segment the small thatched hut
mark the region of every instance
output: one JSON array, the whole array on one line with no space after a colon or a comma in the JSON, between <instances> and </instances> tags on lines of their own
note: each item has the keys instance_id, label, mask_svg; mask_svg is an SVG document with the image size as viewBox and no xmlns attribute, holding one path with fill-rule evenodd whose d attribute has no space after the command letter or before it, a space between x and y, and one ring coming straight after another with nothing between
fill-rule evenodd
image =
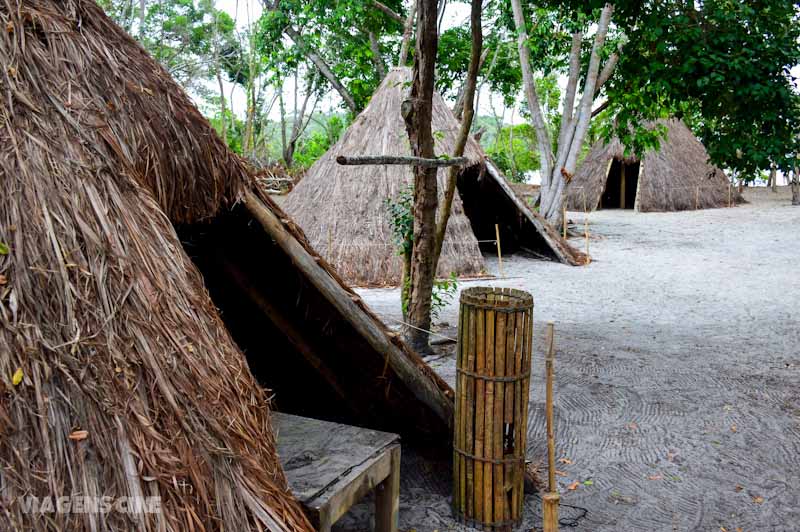
<instances>
[{"instance_id":1,"label":"small thatched hut","mask_svg":"<svg viewBox=\"0 0 800 532\"><path fill-rule=\"evenodd\" d=\"M659 149L647 152L643 158L626 157L625 148L617 137L608 143L599 142L594 145L566 188L568 209L577 211L613 208L632 209L641 212L672 211L711 208L727 206L730 200L730 185L723 171L710 163L705 148L684 123L676 118L657 122L667 128L667 135L661 142Z\"/></svg>"},{"instance_id":2,"label":"small thatched hut","mask_svg":"<svg viewBox=\"0 0 800 532\"><path fill-rule=\"evenodd\" d=\"M0 95L0 406L0 503L4 527L13 530L308 530L312 529L290 493L276 455L270 423L270 395L257 381L274 386L276 403L288 410L416 434L448 435L452 414L452 392L418 357L392 335L310 247L299 230L257 188L247 168L227 148L169 75L90 0L11 0L0 12ZM30 496L51 500L55 497L160 497L160 513L148 513L126 503L127 512L77 511L56 513L31 511Z\"/></svg>"},{"instance_id":3,"label":"small thatched hut","mask_svg":"<svg viewBox=\"0 0 800 532\"><path fill-rule=\"evenodd\" d=\"M387 201L396 199L402 190L413 182L411 167L395 165L365 166L343 166L336 163L336 156L395 155L410 155L410 146L400 109L410 87L411 73L409 69L395 68L387 75L365 109L332 148L316 162L285 200L284 208L302 228L314 247L320 251L350 283L368 286L400 284L402 265L393 238ZM554 241L541 226L542 222L517 198L504 178L494 167L489 165L478 143L470 138L463 154L469 161L461 173L439 265L438 275L475 276L484 271L480 240L487 249L494 249L495 223L500 226L503 252L512 252L525 246L566 262L579 262L564 241ZM460 125L441 96L435 93L433 101L433 128L436 154L452 154ZM439 170L439 194L443 197L447 170Z\"/></svg>"}]
</instances>

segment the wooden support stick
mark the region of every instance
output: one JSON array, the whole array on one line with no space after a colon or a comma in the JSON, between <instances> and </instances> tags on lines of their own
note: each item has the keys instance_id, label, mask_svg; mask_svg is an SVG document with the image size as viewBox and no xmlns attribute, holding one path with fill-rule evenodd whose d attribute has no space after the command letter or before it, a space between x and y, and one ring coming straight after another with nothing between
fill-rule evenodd
<instances>
[{"instance_id":1,"label":"wooden support stick","mask_svg":"<svg viewBox=\"0 0 800 532\"><path fill-rule=\"evenodd\" d=\"M560 498L557 489L555 474L555 444L553 410L553 396L554 362L555 351L554 346L554 322L547 322L547 339L548 345L545 363L546 367L546 413L548 460L548 493L543 496L543 518L544 532L558 532L558 513Z\"/></svg>"},{"instance_id":2,"label":"wooden support stick","mask_svg":"<svg viewBox=\"0 0 800 532\"><path fill-rule=\"evenodd\" d=\"M729 182L728 193L728 206L729 208L732 207L732 186Z\"/></svg>"},{"instance_id":3,"label":"wooden support stick","mask_svg":"<svg viewBox=\"0 0 800 532\"><path fill-rule=\"evenodd\" d=\"M555 446L553 420L553 392L554 350L554 326L553 322L547 322L547 339L548 345L545 363L546 367L546 419L549 473L548 474L548 489L551 493L556 491L555 466Z\"/></svg>"},{"instance_id":4,"label":"wooden support stick","mask_svg":"<svg viewBox=\"0 0 800 532\"><path fill-rule=\"evenodd\" d=\"M406 165L431 168L458 166L465 166L469 160L465 157L437 158L432 159L409 156L353 156L351 157L340 155L336 157L336 162L341 165Z\"/></svg>"},{"instance_id":5,"label":"wooden support stick","mask_svg":"<svg viewBox=\"0 0 800 532\"><path fill-rule=\"evenodd\" d=\"M558 515L560 499L560 495L557 493L547 493L542 496L543 506L543 532L559 532L558 523L559 519Z\"/></svg>"},{"instance_id":6,"label":"wooden support stick","mask_svg":"<svg viewBox=\"0 0 800 532\"><path fill-rule=\"evenodd\" d=\"M496 232L496 243L498 258L499 271L501 278L505 278L502 262L501 246L500 239L499 224L495 224Z\"/></svg>"}]
</instances>

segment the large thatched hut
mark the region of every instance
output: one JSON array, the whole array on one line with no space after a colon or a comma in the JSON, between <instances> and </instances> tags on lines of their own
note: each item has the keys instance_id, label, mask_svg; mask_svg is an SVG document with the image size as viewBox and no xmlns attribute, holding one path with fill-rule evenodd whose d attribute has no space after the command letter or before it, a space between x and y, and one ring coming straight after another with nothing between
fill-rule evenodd
<instances>
[{"instance_id":1,"label":"large thatched hut","mask_svg":"<svg viewBox=\"0 0 800 532\"><path fill-rule=\"evenodd\" d=\"M417 435L447 435L452 413L452 391L412 352L390 333L314 251L287 217L257 190L247 168L223 143L169 75L90 0L10 0L0 12L0 95L0 422L0 504L4 530L310 530L310 525L289 492L277 458L270 422L270 394L261 384L273 386L278 408ZM160 512L150 514L126 503L121 511L33 512L30 500L79 496L90 498L160 497Z\"/></svg>"},{"instance_id":2,"label":"large thatched hut","mask_svg":"<svg viewBox=\"0 0 800 532\"><path fill-rule=\"evenodd\" d=\"M411 150L400 108L410 88L411 72L405 68L395 68L387 75L367 106L334 146L314 164L285 200L284 207L305 232L312 244L350 283L370 286L399 284L403 265L394 243L387 201L394 201L413 181L411 166L396 165L362 166L341 166L336 161L336 156L411 155ZM485 269L480 247L493 250L497 223L501 231L501 242L504 253L526 247L564 262L579 263L573 252L554 232L547 232L543 223L513 192L503 176L490 164L476 141L470 137L463 154L469 161L461 172L439 264L438 275L475 276ZM432 126L437 154L453 154L460 124L441 96L434 93ZM438 174L440 198L444 193L447 169L441 169Z\"/></svg>"},{"instance_id":3,"label":"large thatched hut","mask_svg":"<svg viewBox=\"0 0 800 532\"><path fill-rule=\"evenodd\" d=\"M730 185L723 171L709 162L708 154L702 144L682 121L675 119L657 121L659 125L666 127L667 135L661 141L659 149L647 152L642 159L625 155L625 148L617 137L607 143L599 142L593 146L566 189L568 209L577 211L614 208L631 209L641 212L670 211L723 207L729 204Z\"/></svg>"}]
</instances>

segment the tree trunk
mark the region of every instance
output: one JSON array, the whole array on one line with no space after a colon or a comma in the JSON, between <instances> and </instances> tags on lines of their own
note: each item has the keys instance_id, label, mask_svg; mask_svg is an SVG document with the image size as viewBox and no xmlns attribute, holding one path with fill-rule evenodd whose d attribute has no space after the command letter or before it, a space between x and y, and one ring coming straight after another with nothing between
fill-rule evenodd
<instances>
[{"instance_id":1,"label":"tree trunk","mask_svg":"<svg viewBox=\"0 0 800 532\"><path fill-rule=\"evenodd\" d=\"M414 23L416 12L416 3L414 3L409 11L409 13L405 23L401 47L398 62L398 66L403 66L407 63L410 41L413 33Z\"/></svg>"},{"instance_id":2,"label":"tree trunk","mask_svg":"<svg viewBox=\"0 0 800 532\"><path fill-rule=\"evenodd\" d=\"M792 200L792 205L796 206L800 206L800 167L794 167L794 174L791 182Z\"/></svg>"},{"instance_id":3,"label":"tree trunk","mask_svg":"<svg viewBox=\"0 0 800 532\"><path fill-rule=\"evenodd\" d=\"M770 172L769 176L768 185L771 188L772 192L777 192L777 168L775 164L772 164L770 168Z\"/></svg>"},{"instance_id":4,"label":"tree trunk","mask_svg":"<svg viewBox=\"0 0 800 532\"><path fill-rule=\"evenodd\" d=\"M435 273L433 261L435 248L436 212L438 198L437 183L437 168L414 167L414 235L410 275L409 305L407 319L410 326L405 328L405 336L410 345L420 353L429 353L428 335L431 325L431 299ZM413 155L419 157L434 158L434 141L431 128L435 67L438 44L437 24L437 0L418 0L417 28L418 34L410 99L403 102L403 115Z\"/></svg>"},{"instance_id":5,"label":"tree trunk","mask_svg":"<svg viewBox=\"0 0 800 532\"><path fill-rule=\"evenodd\" d=\"M378 40L374 32L369 32L368 36L369 38L372 55L372 60L379 78L382 81L385 77L386 73L384 64L380 53L380 49Z\"/></svg>"},{"instance_id":6,"label":"tree trunk","mask_svg":"<svg viewBox=\"0 0 800 532\"><path fill-rule=\"evenodd\" d=\"M463 115L454 151L450 156L456 158L462 156L469 136L474 115L474 104L478 73L486 57L482 52L482 42L483 38L481 22L482 0L472 0L470 20L472 41L470 61L463 91ZM449 170L444 199L436 229L436 240L433 267L434 272L436 272L449 218L457 184L457 179L461 168L453 166Z\"/></svg>"}]
</instances>

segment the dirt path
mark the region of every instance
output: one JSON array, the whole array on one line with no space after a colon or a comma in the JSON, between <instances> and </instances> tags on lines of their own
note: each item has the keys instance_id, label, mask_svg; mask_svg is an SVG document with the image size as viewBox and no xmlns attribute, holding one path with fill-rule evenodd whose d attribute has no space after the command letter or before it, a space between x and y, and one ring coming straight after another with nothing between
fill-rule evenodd
<instances>
[{"instance_id":1,"label":"dirt path","mask_svg":"<svg viewBox=\"0 0 800 532\"><path fill-rule=\"evenodd\" d=\"M573 267L516 257L503 261L508 279L479 283L522 288L534 294L537 338L531 396L528 456L535 461L545 457L541 336L546 320L556 321L558 349L556 389L557 455L573 462L559 465L566 475L559 478L563 503L588 509L572 531L737 531L800 531L800 247L800 209L762 196L753 204L739 208L663 214L602 211L591 215L590 267ZM401 509L401 530L457 530L449 511L450 480L445 467L405 451ZM365 300L387 319L399 319L399 296L396 290L363 290ZM525 529L541 526L540 503L536 496L527 497ZM431 362L435 369L453 385L456 364L450 355ZM343 524L357 529L367 525L368 508L356 509ZM457 323L457 306L451 303L442 313L442 321ZM583 511L564 507L561 516L578 518ZM576 480L582 483L572 492L566 487ZM489 259L490 268L496 272L496 260ZM574 213L573 219L582 222L583 214Z\"/></svg>"}]
</instances>

